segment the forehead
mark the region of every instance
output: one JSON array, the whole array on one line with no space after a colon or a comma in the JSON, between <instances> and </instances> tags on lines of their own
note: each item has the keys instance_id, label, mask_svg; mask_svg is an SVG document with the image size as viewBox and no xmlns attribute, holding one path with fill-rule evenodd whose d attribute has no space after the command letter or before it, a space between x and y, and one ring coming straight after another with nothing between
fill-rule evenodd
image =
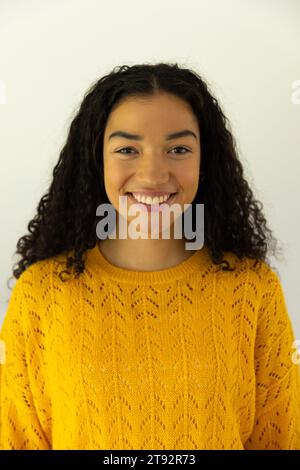
<instances>
[{"instance_id":1,"label":"forehead","mask_svg":"<svg viewBox=\"0 0 300 470\"><path fill-rule=\"evenodd\" d=\"M109 116L106 127L106 138L108 131L121 129L138 133L139 130L144 133L148 133L156 132L165 135L168 131L171 132L187 127L192 128L197 134L198 130L198 124L197 119L193 112L191 107L188 103L174 95L168 94L159 94L153 97L129 97L118 103Z\"/></svg>"}]
</instances>

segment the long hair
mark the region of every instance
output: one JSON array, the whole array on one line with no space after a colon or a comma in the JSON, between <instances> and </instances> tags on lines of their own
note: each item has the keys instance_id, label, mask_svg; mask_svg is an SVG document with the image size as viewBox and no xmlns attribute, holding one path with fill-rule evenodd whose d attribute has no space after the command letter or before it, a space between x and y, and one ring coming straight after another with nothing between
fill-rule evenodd
<instances>
[{"instance_id":1,"label":"long hair","mask_svg":"<svg viewBox=\"0 0 300 470\"><path fill-rule=\"evenodd\" d=\"M244 176L243 166L239 159L234 138L229 128L229 122L206 83L195 71L178 66L178 64L159 63L118 66L95 82L85 94L78 111L71 123L66 141L60 153L58 161L53 171L53 177L49 188L38 204L36 216L27 224L29 233L19 238L15 253L21 255L21 260L14 265L13 276L17 279L27 267L38 261L71 251L74 256L66 257L66 271L60 272L60 279L72 266L77 276L85 270L84 252L96 245L96 209L100 203L109 203L104 186L103 155L103 136L109 114L122 98L138 96L150 97L160 91L171 93L189 103L198 121L201 134L201 168L198 180L203 178L193 202L195 204L204 204L204 239L213 263L223 265L223 270L233 270L223 255L227 251L234 253L241 259L245 257L268 262L269 251L277 244L262 212L263 204L255 199L252 191Z\"/></svg>"}]
</instances>

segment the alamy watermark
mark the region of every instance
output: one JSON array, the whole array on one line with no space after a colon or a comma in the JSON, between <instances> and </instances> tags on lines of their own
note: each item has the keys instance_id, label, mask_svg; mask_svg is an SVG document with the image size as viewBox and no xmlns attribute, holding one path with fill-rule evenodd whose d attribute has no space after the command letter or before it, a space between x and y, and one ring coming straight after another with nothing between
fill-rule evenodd
<instances>
[{"instance_id":1,"label":"alamy watermark","mask_svg":"<svg viewBox=\"0 0 300 470\"><path fill-rule=\"evenodd\" d=\"M292 83L292 88L294 91L292 92L291 99L292 104L299 105L300 103L300 80L294 80Z\"/></svg>"},{"instance_id":2,"label":"alamy watermark","mask_svg":"<svg viewBox=\"0 0 300 470\"><path fill-rule=\"evenodd\" d=\"M4 80L0 79L0 105L2 105L6 104L6 88Z\"/></svg>"},{"instance_id":3,"label":"alamy watermark","mask_svg":"<svg viewBox=\"0 0 300 470\"><path fill-rule=\"evenodd\" d=\"M118 238L123 239L131 238L135 240L139 238L149 239L149 221L150 223L150 239L158 239L161 231L162 239L171 239L170 226L174 225L174 238L179 239L183 239L182 228L182 223L184 219L184 238L190 240L196 239L194 242L187 242L184 247L188 250L197 250L202 248L204 244L204 204L184 204L184 211L178 203L169 204L165 203L159 204L153 204L149 210L145 210L146 205L141 203L131 204L127 210L127 196L119 196L119 211ZM116 210L112 204L108 203L104 203L97 207L96 216L103 216L107 213L108 214L97 223L96 232L98 238L103 240L108 237L116 240L116 226L117 217ZM134 216L138 213L137 217L128 223L128 216ZM193 220L193 207L195 207L195 220ZM171 213L174 217L174 224L171 223ZM195 232L193 229L193 221L196 226ZM107 225L108 230L104 230Z\"/></svg>"},{"instance_id":4,"label":"alamy watermark","mask_svg":"<svg viewBox=\"0 0 300 470\"><path fill-rule=\"evenodd\" d=\"M2 340L0 340L0 364L5 364L6 362L6 350L5 346L6 346L5 342Z\"/></svg>"},{"instance_id":5,"label":"alamy watermark","mask_svg":"<svg viewBox=\"0 0 300 470\"><path fill-rule=\"evenodd\" d=\"M292 362L295 364L300 364L300 340L296 339L295 339L291 347L296 349L297 350L292 353Z\"/></svg>"}]
</instances>

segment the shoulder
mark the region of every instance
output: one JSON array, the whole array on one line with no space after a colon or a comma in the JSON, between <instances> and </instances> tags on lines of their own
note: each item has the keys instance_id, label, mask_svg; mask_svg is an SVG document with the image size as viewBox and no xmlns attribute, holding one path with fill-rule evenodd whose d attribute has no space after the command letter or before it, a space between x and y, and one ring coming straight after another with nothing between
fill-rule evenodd
<instances>
[{"instance_id":1,"label":"shoulder","mask_svg":"<svg viewBox=\"0 0 300 470\"><path fill-rule=\"evenodd\" d=\"M218 274L223 295L227 295L228 291L232 296L232 306L238 306L238 311L233 310L238 317L241 313L249 326L251 325L252 332L256 331L256 334L264 333L268 330L273 338L280 333L291 324L282 283L278 269L268 261L246 257L242 259L232 253L226 253L225 260L226 258L234 270ZM243 308L239 307L243 304Z\"/></svg>"},{"instance_id":2,"label":"shoulder","mask_svg":"<svg viewBox=\"0 0 300 470\"><path fill-rule=\"evenodd\" d=\"M51 277L54 267L57 263L54 258L48 258L50 259L40 260L35 262L26 268L16 280L14 289L20 288L25 293L30 291L31 292L40 290L41 288L47 281Z\"/></svg>"},{"instance_id":3,"label":"shoulder","mask_svg":"<svg viewBox=\"0 0 300 470\"><path fill-rule=\"evenodd\" d=\"M10 325L18 323L22 321L28 330L37 331L47 331L47 325L51 323L55 314L55 308L53 308L54 294L59 283L63 284L58 277L59 272L65 269L65 255L57 255L46 259L37 261L28 266L19 276L12 287L3 323L6 325Z\"/></svg>"},{"instance_id":4,"label":"shoulder","mask_svg":"<svg viewBox=\"0 0 300 470\"><path fill-rule=\"evenodd\" d=\"M64 284L59 278L60 272L66 269L66 258L64 254L60 254L43 260L39 260L33 263L26 268L15 281L10 294L9 302L14 305L22 302L27 311L31 312L36 311L42 312L45 306L49 311L49 305L53 298L53 291L58 284Z\"/></svg>"},{"instance_id":5,"label":"shoulder","mask_svg":"<svg viewBox=\"0 0 300 470\"><path fill-rule=\"evenodd\" d=\"M54 256L50 257L46 259L36 261L30 265L24 270L16 281L16 285L22 285L22 287L26 288L26 286L32 289L38 289L50 279L54 276L58 275L62 271L66 269L67 253L61 253Z\"/></svg>"},{"instance_id":6,"label":"shoulder","mask_svg":"<svg viewBox=\"0 0 300 470\"><path fill-rule=\"evenodd\" d=\"M235 284L245 284L249 290L256 294L257 297L267 297L274 296L278 290L282 288L281 279L278 269L267 260L255 259L248 257L239 258L235 253L227 251L224 254L224 260L227 260L232 271L221 271L221 273L227 273L223 276L229 276L233 280ZM221 277L224 274L220 274Z\"/></svg>"},{"instance_id":7,"label":"shoulder","mask_svg":"<svg viewBox=\"0 0 300 470\"><path fill-rule=\"evenodd\" d=\"M252 258L246 256L241 258L236 254L230 251L225 251L223 256L225 261L226 259L230 265L235 270L231 272L239 273L246 272L258 278L258 279L262 279L266 277L275 278L280 278L279 272L276 267L271 265L269 261L260 259L256 259Z\"/></svg>"}]
</instances>

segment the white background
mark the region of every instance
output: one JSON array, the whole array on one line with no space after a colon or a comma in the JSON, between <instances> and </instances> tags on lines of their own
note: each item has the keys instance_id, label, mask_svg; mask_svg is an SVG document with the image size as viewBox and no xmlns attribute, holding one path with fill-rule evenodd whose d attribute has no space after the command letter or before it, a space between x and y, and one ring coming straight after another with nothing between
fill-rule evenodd
<instances>
[{"instance_id":1,"label":"white background","mask_svg":"<svg viewBox=\"0 0 300 470\"><path fill-rule=\"evenodd\" d=\"M12 274L12 265L18 259L14 253L18 238L27 233L27 225L34 216L38 202L47 189L70 123L87 89L92 83L117 65L159 61L174 62L194 69L207 81L230 121L247 177L256 197L263 202L265 214L276 237L284 248L284 260L272 262L278 267L296 337L300 338L299 285L300 255L298 241L300 237L299 210L300 104L292 104L292 83L300 79L300 0L154 0L149 1L119 0L100 1L91 0L0 0L0 80L5 87L5 101L0 104L1 205L0 324L6 311L10 293L5 283Z\"/></svg>"}]
</instances>

